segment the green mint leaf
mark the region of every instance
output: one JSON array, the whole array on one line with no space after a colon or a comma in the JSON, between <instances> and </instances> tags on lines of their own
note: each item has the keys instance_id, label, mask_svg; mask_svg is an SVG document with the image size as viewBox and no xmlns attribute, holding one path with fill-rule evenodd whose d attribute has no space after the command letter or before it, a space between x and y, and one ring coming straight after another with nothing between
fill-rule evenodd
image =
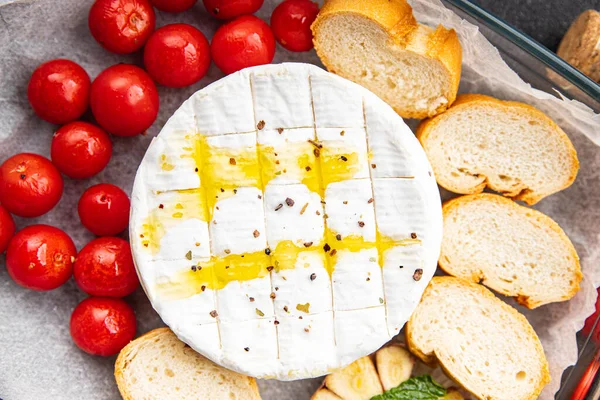
<instances>
[{"instance_id":1,"label":"green mint leaf","mask_svg":"<svg viewBox=\"0 0 600 400\"><path fill-rule=\"evenodd\" d=\"M410 379L382 394L375 396L370 400L437 400L446 395L447 393L446 389L441 386L433 380L431 376L427 375L425 375L418 377L414 377Z\"/></svg>"}]
</instances>

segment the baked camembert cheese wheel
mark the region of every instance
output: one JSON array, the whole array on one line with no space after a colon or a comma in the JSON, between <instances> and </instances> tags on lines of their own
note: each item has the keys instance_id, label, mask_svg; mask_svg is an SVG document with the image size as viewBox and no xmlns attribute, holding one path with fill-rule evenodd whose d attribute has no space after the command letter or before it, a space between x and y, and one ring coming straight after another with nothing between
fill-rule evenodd
<instances>
[{"instance_id":1,"label":"baked camembert cheese wheel","mask_svg":"<svg viewBox=\"0 0 600 400\"><path fill-rule=\"evenodd\" d=\"M435 270L440 248L442 219L439 193L426 156L411 131L388 105L364 88L306 63L257 66L228 76L197 92L178 109L149 147L137 174L132 197L131 244L142 284L153 306L178 337L204 356L225 367L255 377L288 380L320 376L374 351L399 332L411 314Z\"/></svg>"}]
</instances>

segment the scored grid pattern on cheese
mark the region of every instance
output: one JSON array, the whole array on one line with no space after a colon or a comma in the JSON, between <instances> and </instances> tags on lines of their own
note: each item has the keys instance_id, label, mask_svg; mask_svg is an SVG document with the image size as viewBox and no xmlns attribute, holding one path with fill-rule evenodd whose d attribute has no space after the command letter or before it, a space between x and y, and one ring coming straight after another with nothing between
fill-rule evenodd
<instances>
[{"instance_id":1,"label":"scored grid pattern on cheese","mask_svg":"<svg viewBox=\"0 0 600 400\"><path fill-rule=\"evenodd\" d=\"M291 220L291 225L286 227L285 211L299 210L302 206L313 221L321 220L324 228L327 224L328 219L324 218L328 205L328 193L332 204L340 202L339 193L352 193L353 189L357 191L353 197L342 201L352 207L357 198L368 196L371 200L365 201L355 214L359 213L360 223L364 224L362 229L356 229L357 223L352 234L364 237L364 242L373 242L375 231L380 224L377 218L377 197L375 187L376 180L394 179L403 182L411 181L419 173L425 173L429 171L416 171L410 162L403 161L399 164L390 160L391 167L382 169L385 173L378 176L375 163L369 163L369 140L367 128L370 110L369 105L361 96L357 99L350 95L357 95L346 87L342 87L341 94L331 90L331 76L321 73L314 74L313 71L305 71L305 84L286 68L276 73L270 73L275 69L267 68L265 73L236 74L234 81L235 88L241 91L241 97L247 97L245 92L250 91L251 106L242 109L231 121L230 126L241 131L232 131L225 129L215 121L214 117L204 126L198 117L210 112L210 104L223 105L227 100L218 99L208 99L215 96L214 92L187 101L182 108L187 114L191 111L196 120L191 130L199 130L199 134L204 134L208 143L223 148L246 147L250 150L254 149L257 163L261 168L258 177L247 177L250 186L235 187L234 194L220 200L205 224L212 256L226 257L230 254L258 252L266 248L275 249L279 242L291 240L301 249L291 268L271 269L266 275L243 281L233 280L220 289L204 288L186 299L176 300L160 297L149 284L144 285L155 307L168 325L181 325L181 321L175 321L167 309L171 307L170 303L183 302L191 302L189 306L205 311L210 309L211 299L214 305L215 316L208 314L203 317L194 312L190 317L188 325L200 324L204 325L213 324L218 333L221 352L214 349L205 349L198 345L194 347L219 362L220 360L232 368L259 375L273 375L286 379L285 373L268 362L281 361L280 369L295 365L294 356L286 353L287 347L281 350L281 342L289 339L297 347L313 343L313 348L296 348L294 351L303 354L314 349L315 341L321 340L314 335L307 335L294 339L288 336L291 329L296 329L302 324L303 318L307 320L301 332L306 333L313 329L307 321L314 319L321 321L315 330L322 329L324 316L331 315L332 346L322 349L322 365L315 368L321 373L351 361L356 352L371 351L375 349L357 341L349 331L358 328L358 333L363 330L371 335L387 338L397 333L401 326L391 325L387 313L388 309L385 280L386 275L386 266L384 262L379 266L380 253L377 248L341 250L334 260L326 256L321 243L331 243L331 248L335 247L335 239L326 235L329 229L322 229L320 238L314 235L315 223L306 223L306 219ZM352 149L360 149L353 164L357 166L352 177L336 182L327 182L328 176L317 176L317 184L324 197L325 206L321 205L320 198L317 193L318 202L314 200L315 193L307 188L314 189L314 182L295 179L292 172L285 180L280 176L270 177L268 185L264 182L263 168L267 169L261 158L259 146L272 145L276 152L277 146L283 144L281 137L286 137L300 146L304 146L303 153L308 149L312 150L316 147L307 140L322 143L321 154L313 164L318 170L326 162L328 149L336 147L337 143L352 143ZM203 174L195 174L200 184L194 185L195 180L191 175L185 179L175 179L161 178L159 182L165 182L166 187L160 188L152 185L147 202L148 210L157 200L152 198L167 195L171 192L187 192L198 189L198 199L205 207L208 202L209 188L202 186ZM169 164L169 157L173 158L177 157L178 149L174 150L172 154L158 154L153 148L162 150L176 148L177 144L184 148L190 145L181 145L190 132L177 125L177 131L164 131L155 141L160 141L161 146L154 146L148 152L153 157L147 158L158 164L174 165L172 171L180 172L175 162ZM277 352L263 351L261 358L249 345L241 347L236 344L245 337L242 327L259 329L264 337L276 337ZM186 253L180 253L181 271L189 270L190 265L200 265L207 260L205 249L208 243L197 243ZM166 260L171 265L165 273L162 281L157 277L155 282L164 282L173 287L170 293L177 291L177 279L168 279L169 274L178 269L171 264L179 262L159 255L158 259ZM352 211L344 217L343 213L329 225L341 229L351 226ZM262 372L249 371L250 360L267 361L268 366ZM294 107L284 108L284 112L275 113L273 119L265 113L282 102ZM259 93L274 93L284 94L261 104ZM407 233L400 232L400 237L393 238L399 241L406 239L410 240L411 233L417 233L420 239L422 232L418 230ZM351 294L368 286L361 286L361 278L366 282L371 282L369 289L354 298ZM339 110L342 106L348 108L353 117L340 119ZM179 326L183 336L189 337L193 330L192 326ZM149 169L150 177L160 174L164 175L164 165L158 170ZM188 161L191 157L178 154L188 168L185 173L189 175L190 165ZM391 171L408 171L407 176L387 176ZM285 85L277 90L269 90L269 81ZM311 373L288 371L288 377L305 376ZM293 82L293 97L286 92L285 86ZM315 242L315 245L302 249L302 242ZM198 114L197 108L200 104L209 107ZM258 232L251 242L242 239ZM383 320L378 322L364 317L370 315ZM373 340L371 347L383 344L380 340ZM265 357L273 354L277 356L276 360L266 360ZM260 259L271 264L274 256ZM290 206L285 203L288 198L293 199L294 205ZM254 129L247 129L250 125L245 119L250 118ZM398 154L410 158L405 152L397 150ZM336 293L339 294L340 305L336 305ZM241 83L244 75L247 83L247 87ZM165 127L178 123L170 120ZM309 107L305 107L303 101L308 99ZM291 226L301 232L290 232ZM194 246L202 249L202 251L193 251ZM307 118L307 108L310 112L310 122ZM306 303L294 303L306 298ZM236 213L236 209L243 210L243 214ZM400 320L400 324L404 323L408 316ZM254 325L249 321L263 321ZM399 232L391 232L394 236L398 236ZM341 345L344 349L339 350L336 345ZM399 253L403 253L403 248L398 248ZM417 188L413 194L420 194ZM190 124L188 117L184 123ZM333 219L338 217L333 211ZM408 228L418 225L408 224ZM136 263L140 264L136 253ZM356 324L353 329L348 324ZM223 97L231 99L226 93ZM331 277L327 274L333 269ZM259 187L265 188L264 194ZM241 118L239 114L244 114L245 118ZM165 318L163 312L170 315ZM334 332L340 330L340 336ZM229 348L229 344L238 348ZM378 226L371 226L370 221ZM392 274L390 279L397 279ZM295 124L280 126L286 123ZM266 325L264 321L272 321ZM364 265L360 260L367 261ZM296 307L302 305L307 308Z\"/></svg>"}]
</instances>

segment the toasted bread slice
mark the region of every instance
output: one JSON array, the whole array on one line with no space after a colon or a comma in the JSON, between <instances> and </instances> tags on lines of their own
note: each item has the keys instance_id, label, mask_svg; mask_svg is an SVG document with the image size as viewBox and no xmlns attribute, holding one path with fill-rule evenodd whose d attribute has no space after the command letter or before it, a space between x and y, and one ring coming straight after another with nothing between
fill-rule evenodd
<instances>
[{"instance_id":1,"label":"toasted bread slice","mask_svg":"<svg viewBox=\"0 0 600 400\"><path fill-rule=\"evenodd\" d=\"M407 324L406 336L410 351L427 363L439 362L446 374L479 399L510 400L535 400L542 389L550 380L548 364L540 341L527 319L509 305L497 298L483 286L453 277L434 277L425 291L420 303Z\"/></svg>"},{"instance_id":2,"label":"toasted bread slice","mask_svg":"<svg viewBox=\"0 0 600 400\"><path fill-rule=\"evenodd\" d=\"M462 49L455 31L439 26L435 29L417 23L412 13L412 9L405 0L327 0L312 26L315 48L321 60L328 70L366 87L392 106L397 113L406 118L423 118L435 115L447 109L456 98L461 71Z\"/></svg>"},{"instance_id":3,"label":"toasted bread slice","mask_svg":"<svg viewBox=\"0 0 600 400\"><path fill-rule=\"evenodd\" d=\"M519 205L508 199L492 194L466 195L446 202L443 207L444 231L439 264L448 274L475 282L479 282L504 295L515 297L519 303L529 308L534 308L548 303L567 300L571 298L577 293L582 276L578 255L572 243L556 222L542 213Z\"/></svg>"},{"instance_id":4,"label":"toasted bread slice","mask_svg":"<svg viewBox=\"0 0 600 400\"><path fill-rule=\"evenodd\" d=\"M326 388L320 388L315 392L311 398L311 400L342 400L342 398L341 398Z\"/></svg>"},{"instance_id":5,"label":"toasted bread slice","mask_svg":"<svg viewBox=\"0 0 600 400\"><path fill-rule=\"evenodd\" d=\"M324 382L326 387L344 400L362 400L369 399L375 395L384 393L374 364L370 357L363 357L346 367L327 376Z\"/></svg>"},{"instance_id":6,"label":"toasted bread slice","mask_svg":"<svg viewBox=\"0 0 600 400\"><path fill-rule=\"evenodd\" d=\"M200 397L207 400L261 400L256 382L253 378L247 377L220 367L197 353L179 339L167 328L160 328L151 331L131 342L120 352L115 365L115 376L119 390L124 400L145 400L160 399L195 400Z\"/></svg>"},{"instance_id":7,"label":"toasted bread slice","mask_svg":"<svg viewBox=\"0 0 600 400\"><path fill-rule=\"evenodd\" d=\"M561 128L542 112L529 105L517 102L502 101L485 95L470 94L459 96L453 106L445 113L424 121L418 127L417 134L433 167L438 184L453 192L464 194L474 194L482 192L486 186L510 198L532 204L571 185L575 179L579 166L576 151L568 137Z\"/></svg>"},{"instance_id":8,"label":"toasted bread slice","mask_svg":"<svg viewBox=\"0 0 600 400\"><path fill-rule=\"evenodd\" d=\"M446 395L441 399L444 400L464 400L464 397L458 391L454 389L450 389Z\"/></svg>"},{"instance_id":9,"label":"toasted bread slice","mask_svg":"<svg viewBox=\"0 0 600 400\"><path fill-rule=\"evenodd\" d=\"M563 37L558 47L557 54L569 63L597 82L600 82L600 68L598 68L600 61L600 12L590 9L580 14L571 25Z\"/></svg>"},{"instance_id":10,"label":"toasted bread slice","mask_svg":"<svg viewBox=\"0 0 600 400\"><path fill-rule=\"evenodd\" d=\"M384 391L387 391L410 379L415 362L414 358L407 349L402 346L397 344L393 344L382 348L376 352L375 357L376 366Z\"/></svg>"}]
</instances>

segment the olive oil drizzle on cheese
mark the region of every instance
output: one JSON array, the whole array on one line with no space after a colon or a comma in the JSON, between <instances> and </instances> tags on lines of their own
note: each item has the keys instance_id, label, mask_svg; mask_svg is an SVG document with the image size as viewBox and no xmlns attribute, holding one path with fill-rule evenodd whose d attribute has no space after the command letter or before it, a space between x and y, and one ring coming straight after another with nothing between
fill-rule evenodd
<instances>
[{"instance_id":1,"label":"olive oil drizzle on cheese","mask_svg":"<svg viewBox=\"0 0 600 400\"><path fill-rule=\"evenodd\" d=\"M212 221L213 212L218 202L235 195L239 187L256 187L264 193L265 187L270 181L282 175L298 181L323 198L326 187L331 183L352 179L364 162L355 150L336 143L330 146L312 142L287 143L276 147L263 145L232 148L215 147L209 144L206 136L195 134L186 136L191 145L183 148L184 152L180 157L193 159L201 184L199 189L177 191L170 201L151 211L143 225L142 244L156 254L160 248L160 241L168 229L186 219L194 218L207 222ZM298 262L303 252L315 252L321 257L328 273L332 274L340 251L356 252L366 249L377 249L382 267L384 252L393 247L420 243L420 239L396 240L386 237L378 231L376 242L366 241L362 235L351 235L337 239L341 235L330 230L326 223L322 241L308 246L287 240L281 242L273 249L241 254L231 254L221 257L213 256L207 260L187 262L191 267L170 278L168 282L158 284L157 288L162 295L172 298L186 298L208 289L220 290L233 281L247 281L267 276L271 270L279 271L298 267ZM165 157L161 157L161 168L168 171L175 167Z\"/></svg>"}]
</instances>

